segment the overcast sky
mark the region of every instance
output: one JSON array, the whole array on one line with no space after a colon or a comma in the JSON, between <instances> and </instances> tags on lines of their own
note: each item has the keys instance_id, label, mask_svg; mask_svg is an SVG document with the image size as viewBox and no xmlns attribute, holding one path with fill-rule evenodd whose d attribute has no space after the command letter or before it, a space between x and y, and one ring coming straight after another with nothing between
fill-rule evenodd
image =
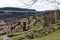
<instances>
[{"instance_id":1,"label":"overcast sky","mask_svg":"<svg viewBox=\"0 0 60 40\"><path fill-rule=\"evenodd\" d=\"M38 2L38 1L32 6L26 6L23 2L22 4L21 0L0 0L0 8L3 7L14 7L23 8L36 9L37 11L50 10L56 9L55 6L56 3L50 3L46 1ZM56 1L60 2L59 0ZM58 9L60 6L59 4ZM42 0L38 0L40 1Z\"/></svg>"}]
</instances>

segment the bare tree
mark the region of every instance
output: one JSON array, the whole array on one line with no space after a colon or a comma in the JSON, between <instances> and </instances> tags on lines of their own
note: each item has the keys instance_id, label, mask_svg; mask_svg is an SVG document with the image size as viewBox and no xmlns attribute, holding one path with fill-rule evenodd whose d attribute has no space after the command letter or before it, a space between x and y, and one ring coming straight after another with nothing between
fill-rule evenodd
<instances>
[{"instance_id":1,"label":"bare tree","mask_svg":"<svg viewBox=\"0 0 60 40\"><path fill-rule=\"evenodd\" d=\"M57 0L19 0L27 6L33 5L37 2L41 2L46 1L50 3L57 3L55 4L56 6L54 7L57 7L57 5L60 5L60 1L59 3Z\"/></svg>"},{"instance_id":2,"label":"bare tree","mask_svg":"<svg viewBox=\"0 0 60 40\"><path fill-rule=\"evenodd\" d=\"M55 7L56 10L59 9L58 5L60 5L60 2L56 1L58 0L28 0L30 1L26 0L20 0L27 6L31 6L29 7L33 6L36 2L41 2L46 1L50 3L54 3ZM55 17L55 23L56 21L57 17L56 19L57 15L57 11L55 11L54 15Z\"/></svg>"},{"instance_id":3,"label":"bare tree","mask_svg":"<svg viewBox=\"0 0 60 40\"><path fill-rule=\"evenodd\" d=\"M30 6L35 4L37 1L38 0L19 0L27 6Z\"/></svg>"},{"instance_id":4,"label":"bare tree","mask_svg":"<svg viewBox=\"0 0 60 40\"><path fill-rule=\"evenodd\" d=\"M58 6L59 4L60 6L60 2L57 2L57 0L45 0L51 3L54 3L55 7L56 10L55 9L54 15L55 17L55 23L57 19L57 13L56 9L57 11L59 9Z\"/></svg>"}]
</instances>

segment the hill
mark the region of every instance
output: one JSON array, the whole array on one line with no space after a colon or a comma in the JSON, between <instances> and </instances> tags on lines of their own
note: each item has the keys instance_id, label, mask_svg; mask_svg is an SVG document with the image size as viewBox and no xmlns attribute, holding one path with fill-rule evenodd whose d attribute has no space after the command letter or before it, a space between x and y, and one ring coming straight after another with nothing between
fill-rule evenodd
<instances>
[{"instance_id":1,"label":"hill","mask_svg":"<svg viewBox=\"0 0 60 40\"><path fill-rule=\"evenodd\" d=\"M0 8L0 20L4 20L5 22L10 21L10 22L13 21L19 20L17 21L21 20L19 19L26 17L24 18L31 16L38 14L37 15L44 13L43 12L39 12L33 9L27 9L25 8L26 9L22 8L8 7L3 7L5 8Z\"/></svg>"}]
</instances>

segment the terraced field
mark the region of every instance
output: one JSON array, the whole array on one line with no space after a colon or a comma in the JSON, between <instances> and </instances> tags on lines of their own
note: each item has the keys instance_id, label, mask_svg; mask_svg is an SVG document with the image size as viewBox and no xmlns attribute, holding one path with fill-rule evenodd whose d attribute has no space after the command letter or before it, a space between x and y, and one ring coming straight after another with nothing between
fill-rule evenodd
<instances>
[{"instance_id":1,"label":"terraced field","mask_svg":"<svg viewBox=\"0 0 60 40\"><path fill-rule=\"evenodd\" d=\"M14 32L7 34L7 38L8 37L12 40L60 40L60 23L57 19L56 23L54 20L49 20L47 19L46 23L43 23L43 20L41 23L41 20L37 18L35 18L36 20L37 21L33 24L29 26L29 30L25 31L18 32ZM49 17L48 16L48 18L49 18ZM45 18L45 20L46 20L46 19ZM51 21L51 22L50 23L50 21ZM52 21L53 21L53 22L52 23Z\"/></svg>"},{"instance_id":2,"label":"terraced field","mask_svg":"<svg viewBox=\"0 0 60 40\"><path fill-rule=\"evenodd\" d=\"M60 40L60 29L58 30L56 30L56 31L49 34L45 36L40 38L28 39L23 39L26 40ZM16 36L10 38L13 40L17 40L19 38L23 37L24 35L25 34L21 35L23 34Z\"/></svg>"},{"instance_id":3,"label":"terraced field","mask_svg":"<svg viewBox=\"0 0 60 40\"><path fill-rule=\"evenodd\" d=\"M41 38L32 39L35 40L60 40L60 29L48 35Z\"/></svg>"}]
</instances>

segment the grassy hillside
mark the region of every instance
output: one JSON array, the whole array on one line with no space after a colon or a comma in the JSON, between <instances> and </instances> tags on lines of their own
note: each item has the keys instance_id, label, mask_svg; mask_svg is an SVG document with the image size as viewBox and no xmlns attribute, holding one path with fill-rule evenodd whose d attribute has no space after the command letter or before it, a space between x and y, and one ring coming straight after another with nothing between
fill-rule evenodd
<instances>
[{"instance_id":1,"label":"grassy hillside","mask_svg":"<svg viewBox=\"0 0 60 40\"><path fill-rule=\"evenodd\" d=\"M39 16L34 17L35 19L36 20L34 24L30 25L27 31L15 32L9 33L7 36L11 38L13 40L60 40L60 21L59 23L60 19L55 20L55 18L49 17L52 15L47 15L49 16L45 15L43 16L41 17L43 18L37 17ZM59 20L59 21L58 22L58 20ZM55 23L55 21L56 21L56 22ZM21 30L21 29L20 28L20 30Z\"/></svg>"},{"instance_id":2,"label":"grassy hillside","mask_svg":"<svg viewBox=\"0 0 60 40\"><path fill-rule=\"evenodd\" d=\"M51 33L46 36L40 38L30 39L24 39L27 40L60 40L60 29L58 30L54 31L56 32ZM12 40L17 40L19 38L23 37L25 35L20 35L18 36L12 37Z\"/></svg>"},{"instance_id":3,"label":"grassy hillside","mask_svg":"<svg viewBox=\"0 0 60 40\"><path fill-rule=\"evenodd\" d=\"M35 40L60 40L60 29L48 35L41 38L32 39Z\"/></svg>"},{"instance_id":4,"label":"grassy hillside","mask_svg":"<svg viewBox=\"0 0 60 40\"><path fill-rule=\"evenodd\" d=\"M7 36L11 36L13 37L9 37L13 40L60 40L59 36L60 38L60 23L55 23L51 25L51 28L54 28L53 30L54 30L56 31L52 31L52 29L51 30L49 25L49 28L44 28L43 26L45 25L41 24L42 23L38 20L36 23L30 26L28 31L24 31L22 32L10 34ZM45 29L43 31L40 29ZM59 30L58 28L59 25ZM58 29L58 30L57 31L57 29ZM32 37L33 37L33 38L32 39Z\"/></svg>"}]
</instances>

